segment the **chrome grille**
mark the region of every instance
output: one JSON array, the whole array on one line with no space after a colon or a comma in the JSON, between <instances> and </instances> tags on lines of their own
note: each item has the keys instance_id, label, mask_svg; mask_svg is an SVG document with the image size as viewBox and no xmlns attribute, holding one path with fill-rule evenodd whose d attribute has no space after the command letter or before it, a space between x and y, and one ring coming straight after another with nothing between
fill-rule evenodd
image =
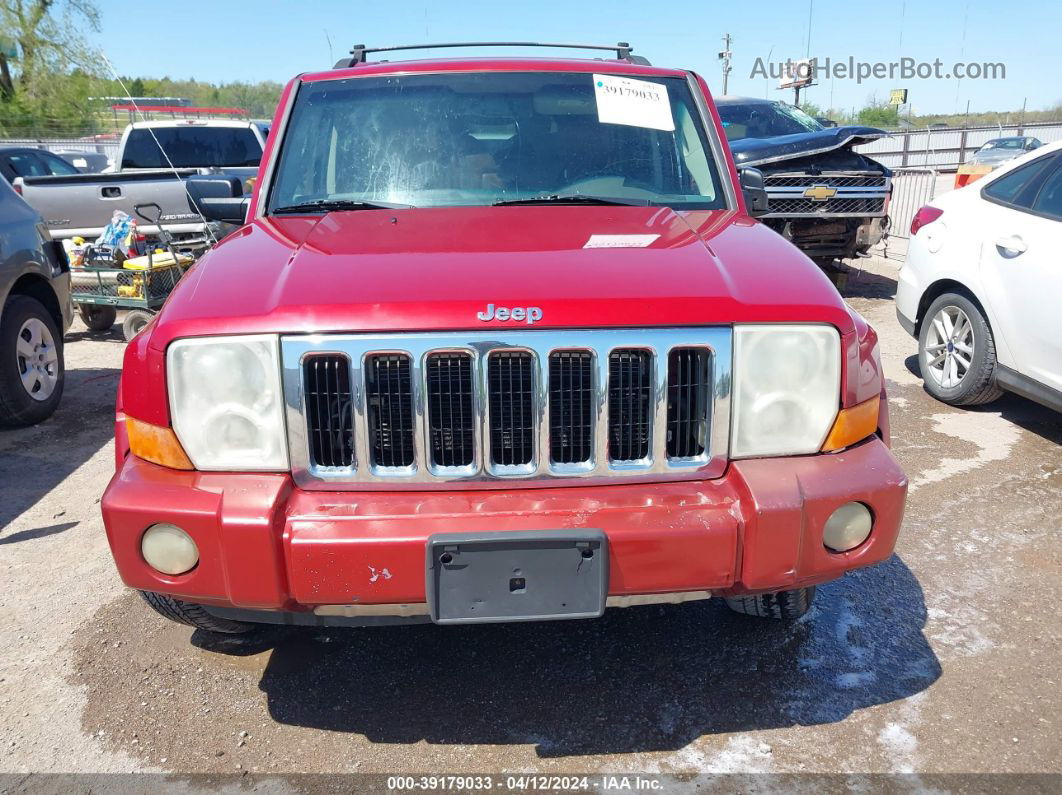
<instances>
[{"instance_id":1,"label":"chrome grille","mask_svg":"<svg viewBox=\"0 0 1062 795\"><path fill-rule=\"evenodd\" d=\"M764 217L869 216L881 216L885 214L887 199L891 190L891 178L881 174L866 174L846 172L826 172L819 174L769 174L764 176L764 185L768 195L768 211ZM823 200L804 196L806 190L820 186L836 190L834 195Z\"/></svg>"},{"instance_id":2,"label":"chrome grille","mask_svg":"<svg viewBox=\"0 0 1062 795\"><path fill-rule=\"evenodd\" d=\"M474 384L472 369L472 356L466 353L429 354L426 366L426 395L432 460L438 467L465 467L473 464L475 439Z\"/></svg>"},{"instance_id":3,"label":"chrome grille","mask_svg":"<svg viewBox=\"0 0 1062 795\"><path fill-rule=\"evenodd\" d=\"M888 178L881 174L865 175L853 175L847 176L827 173L823 175L800 174L796 175L777 174L764 176L765 187L812 187L819 184L828 184L832 187L886 187Z\"/></svg>"},{"instance_id":4,"label":"chrome grille","mask_svg":"<svg viewBox=\"0 0 1062 795\"><path fill-rule=\"evenodd\" d=\"M304 386L307 416L308 436L313 459L326 467L350 467L354 462L353 437L353 397L351 391L348 359L342 355L319 355L307 358L304 368L305 382Z\"/></svg>"},{"instance_id":5,"label":"chrome grille","mask_svg":"<svg viewBox=\"0 0 1062 795\"><path fill-rule=\"evenodd\" d=\"M489 424L491 460L493 464L506 467L519 467L531 464L534 456L534 435L535 431L534 404L535 373L533 356L526 351L491 353L488 358L488 378Z\"/></svg>"},{"instance_id":6,"label":"chrome grille","mask_svg":"<svg viewBox=\"0 0 1062 795\"><path fill-rule=\"evenodd\" d=\"M532 330L374 335L311 335L282 337L284 387L292 471L298 485L311 489L351 489L512 488L550 482L554 485L710 478L723 474L728 446L731 332L727 327L572 331Z\"/></svg>"},{"instance_id":7,"label":"chrome grille","mask_svg":"<svg viewBox=\"0 0 1062 795\"><path fill-rule=\"evenodd\" d=\"M550 451L552 461L561 464L577 464L591 461L595 412L594 405L594 385L593 354L587 351L563 351L551 353L549 363Z\"/></svg>"},{"instance_id":8,"label":"chrome grille","mask_svg":"<svg viewBox=\"0 0 1062 795\"><path fill-rule=\"evenodd\" d=\"M710 358L707 350L694 348L673 349L669 354L668 371L668 392L667 453L670 458L685 458L701 456L705 450L709 418L708 411L710 395Z\"/></svg>"},{"instance_id":9,"label":"chrome grille","mask_svg":"<svg viewBox=\"0 0 1062 795\"><path fill-rule=\"evenodd\" d=\"M652 427L652 356L648 351L636 350L620 350L611 352L609 359L609 460L628 462L648 458Z\"/></svg>"},{"instance_id":10,"label":"chrome grille","mask_svg":"<svg viewBox=\"0 0 1062 795\"><path fill-rule=\"evenodd\" d=\"M823 201L817 201L812 199L796 198L777 199L772 196L769 200L769 206L770 214L791 215L871 215L883 213L885 197L869 198L833 198Z\"/></svg>"},{"instance_id":11,"label":"chrome grille","mask_svg":"<svg viewBox=\"0 0 1062 795\"><path fill-rule=\"evenodd\" d=\"M414 459L412 391L410 357L400 354L372 355L368 361L366 380L366 399L368 410L368 424L370 440L371 460L376 467L399 468L412 466Z\"/></svg>"}]
</instances>

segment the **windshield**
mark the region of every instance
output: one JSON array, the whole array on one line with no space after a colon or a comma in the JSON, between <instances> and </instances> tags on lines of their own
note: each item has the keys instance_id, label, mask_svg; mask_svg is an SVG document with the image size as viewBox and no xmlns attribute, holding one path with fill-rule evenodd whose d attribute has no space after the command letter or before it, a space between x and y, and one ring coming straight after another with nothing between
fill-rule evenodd
<instances>
[{"instance_id":1,"label":"windshield","mask_svg":"<svg viewBox=\"0 0 1062 795\"><path fill-rule=\"evenodd\" d=\"M738 140L749 138L757 139L819 131L825 129L822 124L796 107L785 103L784 102L750 102L746 104L723 102L719 103L718 109L728 140Z\"/></svg>"},{"instance_id":2,"label":"windshield","mask_svg":"<svg viewBox=\"0 0 1062 795\"><path fill-rule=\"evenodd\" d=\"M1019 150L1024 148L1025 142L1025 138L1003 138L988 141L980 151L984 151L992 149L1006 149Z\"/></svg>"},{"instance_id":3,"label":"windshield","mask_svg":"<svg viewBox=\"0 0 1062 795\"><path fill-rule=\"evenodd\" d=\"M257 138L249 128L225 127L199 127L190 125L178 127L136 128L130 131L124 147L121 168L126 169L147 169L168 168L171 162L175 168L234 167L253 167L260 163L262 148ZM159 145L165 150L169 162L160 150Z\"/></svg>"},{"instance_id":4,"label":"windshield","mask_svg":"<svg viewBox=\"0 0 1062 795\"><path fill-rule=\"evenodd\" d=\"M417 206L489 205L499 202L550 196L590 196L693 209L725 207L716 166L686 81L674 78L634 79L588 74L540 72L534 73L486 73L369 77L314 82L300 88L282 147L269 205L270 211L317 201L385 202ZM633 91L630 99L618 89Z\"/></svg>"}]
</instances>

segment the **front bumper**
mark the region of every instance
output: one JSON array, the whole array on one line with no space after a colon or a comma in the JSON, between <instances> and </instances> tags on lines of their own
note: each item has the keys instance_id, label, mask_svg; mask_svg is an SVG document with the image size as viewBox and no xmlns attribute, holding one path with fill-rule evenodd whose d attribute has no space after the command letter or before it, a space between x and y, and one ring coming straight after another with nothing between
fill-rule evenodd
<instances>
[{"instance_id":1,"label":"front bumper","mask_svg":"<svg viewBox=\"0 0 1062 795\"><path fill-rule=\"evenodd\" d=\"M721 479L696 482L437 493L313 492L298 490L286 474L226 474L170 470L127 456L105 492L102 507L108 538L120 575L129 587L170 594L183 600L225 608L328 612L344 605L418 605L425 602L425 544L432 533L499 533L534 530L599 528L609 537L609 597L706 591L729 594L782 590L828 581L852 569L880 562L891 556L903 515L907 479L884 443L876 437L836 454L732 462ZM150 568L140 554L143 530L158 521L179 525L196 540L200 562L190 573L170 577ZM875 518L870 538L850 553L830 553L821 542L822 527L833 510L852 499L866 503Z\"/></svg>"}]
</instances>

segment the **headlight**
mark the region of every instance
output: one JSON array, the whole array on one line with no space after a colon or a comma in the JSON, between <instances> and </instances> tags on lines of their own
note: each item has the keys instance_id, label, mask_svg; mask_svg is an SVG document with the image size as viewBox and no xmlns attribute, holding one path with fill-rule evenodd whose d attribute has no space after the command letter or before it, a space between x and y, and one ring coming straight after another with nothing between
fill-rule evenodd
<instances>
[{"instance_id":1,"label":"headlight","mask_svg":"<svg viewBox=\"0 0 1062 795\"><path fill-rule=\"evenodd\" d=\"M733 404L731 458L801 454L819 451L838 413L840 394L840 368L841 350L839 333L833 327L824 325L738 325L734 327Z\"/></svg>"},{"instance_id":2,"label":"headlight","mask_svg":"<svg viewBox=\"0 0 1062 795\"><path fill-rule=\"evenodd\" d=\"M167 369L173 428L192 463L200 470L282 470L288 468L277 337L270 335L181 339L174 342L168 348Z\"/></svg>"}]
</instances>

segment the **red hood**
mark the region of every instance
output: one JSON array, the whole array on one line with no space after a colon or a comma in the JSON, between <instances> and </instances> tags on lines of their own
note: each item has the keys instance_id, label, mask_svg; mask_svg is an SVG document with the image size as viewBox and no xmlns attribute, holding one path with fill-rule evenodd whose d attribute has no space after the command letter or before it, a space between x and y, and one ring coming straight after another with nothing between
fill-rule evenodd
<instances>
[{"instance_id":1,"label":"red hood","mask_svg":"<svg viewBox=\"0 0 1062 795\"><path fill-rule=\"evenodd\" d=\"M476 207L340 212L317 218L266 218L243 228L203 258L172 295L152 332L151 347L161 349L175 337L225 333L450 330L526 325L512 322L481 322L475 316L489 305L542 308L542 318L534 328L699 325L741 322L829 322L848 333L853 321L836 291L815 265L765 226L730 211L675 212L660 207L528 206L502 208ZM620 247L586 247L593 235L596 242ZM627 236L643 236L634 247Z\"/></svg>"}]
</instances>

